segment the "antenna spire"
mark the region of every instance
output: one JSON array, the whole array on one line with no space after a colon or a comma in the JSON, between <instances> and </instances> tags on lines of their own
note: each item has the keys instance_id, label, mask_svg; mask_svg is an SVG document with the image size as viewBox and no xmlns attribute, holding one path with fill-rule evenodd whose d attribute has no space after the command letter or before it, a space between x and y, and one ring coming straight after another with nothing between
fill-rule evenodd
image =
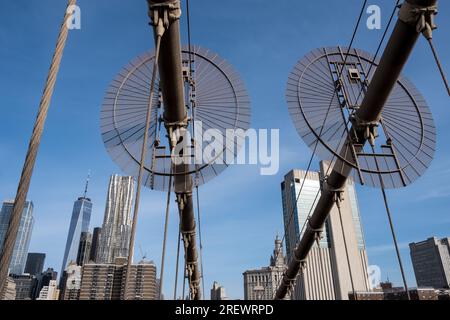
<instances>
[{"instance_id":1,"label":"antenna spire","mask_svg":"<svg viewBox=\"0 0 450 320\"><path fill-rule=\"evenodd\" d=\"M84 193L83 198L86 198L89 184L91 173L89 169L88 175L86 181Z\"/></svg>"}]
</instances>

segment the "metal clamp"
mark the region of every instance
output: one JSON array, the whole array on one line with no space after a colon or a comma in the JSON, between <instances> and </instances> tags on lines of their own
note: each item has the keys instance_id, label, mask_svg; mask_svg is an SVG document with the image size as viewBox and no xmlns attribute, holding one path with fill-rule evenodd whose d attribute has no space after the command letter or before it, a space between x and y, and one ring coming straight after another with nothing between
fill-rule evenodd
<instances>
[{"instance_id":1,"label":"metal clamp","mask_svg":"<svg viewBox=\"0 0 450 320\"><path fill-rule=\"evenodd\" d=\"M415 26L418 33L422 33L428 40L432 38L432 31L438 28L435 22L435 17L438 13L437 5L434 5L426 7L418 5L405 2L401 7L399 14L399 19L404 22L413 26Z\"/></svg>"},{"instance_id":2,"label":"metal clamp","mask_svg":"<svg viewBox=\"0 0 450 320\"><path fill-rule=\"evenodd\" d=\"M186 129L188 126L189 118L186 116L182 121L178 122L169 122L165 120L164 119L164 124L167 130L171 149L172 150L176 147L179 141L179 139L184 135L180 133L179 129Z\"/></svg>"},{"instance_id":3,"label":"metal clamp","mask_svg":"<svg viewBox=\"0 0 450 320\"><path fill-rule=\"evenodd\" d=\"M323 237L324 228L322 225L322 227L317 229L317 228L312 227L310 220L308 220L308 229L314 233L316 241L318 241L322 239ZM297 262L302 262L298 260L297 260Z\"/></svg>"},{"instance_id":4,"label":"metal clamp","mask_svg":"<svg viewBox=\"0 0 450 320\"><path fill-rule=\"evenodd\" d=\"M350 119L354 127L357 132L362 132L363 134L364 139L368 140L371 145L374 146L375 144L375 139L380 136L379 135L378 130L379 125L379 121L375 121L369 122L363 120L359 118L357 114L353 114ZM360 141L356 141L354 142L358 142ZM355 138L358 139L358 137Z\"/></svg>"},{"instance_id":5,"label":"metal clamp","mask_svg":"<svg viewBox=\"0 0 450 320\"><path fill-rule=\"evenodd\" d=\"M180 0L168 0L162 3L157 3L152 0L147 0L149 8L148 14L151 19L151 24L156 27L161 19L162 20L164 28L168 28L170 25L170 23L176 20L179 20L181 16L181 7Z\"/></svg>"},{"instance_id":6,"label":"metal clamp","mask_svg":"<svg viewBox=\"0 0 450 320\"><path fill-rule=\"evenodd\" d=\"M294 287L295 283L297 279L298 278L288 278L286 273L285 273L283 278L283 282L288 286L288 288Z\"/></svg>"},{"instance_id":7,"label":"metal clamp","mask_svg":"<svg viewBox=\"0 0 450 320\"><path fill-rule=\"evenodd\" d=\"M329 176L325 176L322 180L321 178L321 187L323 192L324 190L328 192L334 193L334 201L338 207L343 200L344 202L344 197L345 187L339 188L337 189L332 187L327 183L328 177Z\"/></svg>"},{"instance_id":8,"label":"metal clamp","mask_svg":"<svg viewBox=\"0 0 450 320\"><path fill-rule=\"evenodd\" d=\"M187 115L182 121L176 122L169 122L165 120L164 121L165 125L167 128L174 127L187 127L188 125L189 119Z\"/></svg>"}]
</instances>

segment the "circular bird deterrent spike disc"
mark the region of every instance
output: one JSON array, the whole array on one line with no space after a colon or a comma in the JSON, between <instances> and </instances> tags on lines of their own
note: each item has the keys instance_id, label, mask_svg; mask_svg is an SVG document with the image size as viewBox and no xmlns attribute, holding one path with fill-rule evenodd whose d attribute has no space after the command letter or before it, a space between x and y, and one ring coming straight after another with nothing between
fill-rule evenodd
<instances>
[{"instance_id":1,"label":"circular bird deterrent spike disc","mask_svg":"<svg viewBox=\"0 0 450 320\"><path fill-rule=\"evenodd\" d=\"M239 76L229 64L215 53L197 46L192 46L191 54L187 48L182 49L183 69L185 81L185 98L190 120L187 130L191 135L193 147L202 138L208 142L202 142L207 146L212 136L210 128L224 137L223 149L209 156L200 156L201 161L193 161L185 166L183 171L178 168L171 171L172 161L167 140L167 135L162 116L164 108L164 102L160 94L160 82L157 78L153 100L147 152L143 180L146 186L152 189L164 191L168 189L169 177L175 175L191 176L195 186L203 184L221 173L233 160L244 142L242 138L250 124L250 104L247 92ZM145 128L145 122L150 96L150 85L155 56L152 51L135 59L122 70L111 84L106 94L101 113L101 133L106 149L112 158L126 174L137 177L139 166ZM236 136L227 139L226 132L231 129L237 131ZM189 83L190 65L193 70L192 74L193 86Z\"/></svg>"},{"instance_id":2,"label":"circular bird deterrent spike disc","mask_svg":"<svg viewBox=\"0 0 450 320\"><path fill-rule=\"evenodd\" d=\"M350 144L347 137L352 130L352 117L363 101L367 88L378 65L371 54L352 48L347 55L348 48L338 47L315 49L298 62L289 77L286 94L289 111L299 135L321 160L334 162L336 170L346 172L350 168L356 182L380 188L382 179L385 188L396 188L408 185L421 176L430 165L435 153L436 131L432 115L424 99L412 83L402 76L397 81L383 110L381 119L378 125L378 136L375 140L376 145L374 152L368 142L364 147Z\"/></svg>"}]
</instances>

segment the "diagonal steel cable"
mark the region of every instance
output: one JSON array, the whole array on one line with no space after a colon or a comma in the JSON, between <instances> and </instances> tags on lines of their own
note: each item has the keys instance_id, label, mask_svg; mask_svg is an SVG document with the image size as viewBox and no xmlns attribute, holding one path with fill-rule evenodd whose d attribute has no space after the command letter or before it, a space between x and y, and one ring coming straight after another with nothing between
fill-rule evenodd
<instances>
[{"instance_id":1,"label":"diagonal steel cable","mask_svg":"<svg viewBox=\"0 0 450 320\"><path fill-rule=\"evenodd\" d=\"M130 283L130 276L132 263L134 252L134 245L137 226L140 199L142 180L145 167L145 162L147 153L149 130L151 119L153 98L154 94L154 90L158 69L158 64L160 49L161 40L162 34L158 34L156 38L156 47L155 56L150 89L150 93L146 118L146 123L143 140L138 178L132 225L129 247L129 253L127 263L127 270L125 279L125 298L126 300ZM162 296L162 288L160 293ZM162 278L161 281L162 284Z\"/></svg>"},{"instance_id":2,"label":"diagonal steel cable","mask_svg":"<svg viewBox=\"0 0 450 320\"><path fill-rule=\"evenodd\" d=\"M62 25L61 26L55 50L39 107L38 115L35 122L26 157L20 179L10 220L1 254L0 263L0 294L5 289L8 276L8 271L20 223L34 168L46 120L62 58L69 31L68 24L73 17L73 12L70 12L70 8L76 5L76 0L69 0Z\"/></svg>"}]
</instances>

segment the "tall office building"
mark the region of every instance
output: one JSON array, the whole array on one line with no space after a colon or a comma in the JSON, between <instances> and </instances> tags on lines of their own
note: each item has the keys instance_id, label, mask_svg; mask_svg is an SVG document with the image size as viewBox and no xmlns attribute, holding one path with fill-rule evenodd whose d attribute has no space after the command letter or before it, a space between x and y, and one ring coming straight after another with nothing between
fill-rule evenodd
<instances>
[{"instance_id":1,"label":"tall office building","mask_svg":"<svg viewBox=\"0 0 450 320\"><path fill-rule=\"evenodd\" d=\"M248 270L243 273L244 281L244 300L272 300L283 276L283 273L286 269L285 259L282 246L282 242L277 235L275 241L275 245L273 253L270 259L270 266L259 269Z\"/></svg>"},{"instance_id":2,"label":"tall office building","mask_svg":"<svg viewBox=\"0 0 450 320\"><path fill-rule=\"evenodd\" d=\"M11 276L15 283L16 289L15 287L16 293L16 300L31 300L32 298L32 293L34 288L37 284L37 278L33 275L27 274L23 274L25 275L11 275Z\"/></svg>"},{"instance_id":3,"label":"tall office building","mask_svg":"<svg viewBox=\"0 0 450 320\"><path fill-rule=\"evenodd\" d=\"M101 231L101 228L97 227L98 228L94 228L92 237L91 248L89 256L89 261L96 262L98 249L99 244L99 240Z\"/></svg>"},{"instance_id":4,"label":"tall office building","mask_svg":"<svg viewBox=\"0 0 450 320\"><path fill-rule=\"evenodd\" d=\"M51 280L48 285L43 287L40 292L39 295L39 297L35 300L58 300L59 298L59 289L57 288L57 284L56 280Z\"/></svg>"},{"instance_id":5,"label":"tall office building","mask_svg":"<svg viewBox=\"0 0 450 320\"><path fill-rule=\"evenodd\" d=\"M409 244L411 257L418 287L429 287L437 289L450 288L450 238L439 239L434 237L421 242L413 243Z\"/></svg>"},{"instance_id":6,"label":"tall office building","mask_svg":"<svg viewBox=\"0 0 450 320\"><path fill-rule=\"evenodd\" d=\"M108 191L103 225L100 235L97 256L97 263L104 264L114 263L115 259L119 257L128 257L128 253L131 230L131 213L134 188L134 182L133 177L125 177L117 175L112 175L110 181Z\"/></svg>"},{"instance_id":7,"label":"tall office building","mask_svg":"<svg viewBox=\"0 0 450 320\"><path fill-rule=\"evenodd\" d=\"M92 209L92 204L91 199L87 198L87 190L89 181L89 177L86 183L85 191L83 197L79 197L75 202L73 208L70 226L69 227L68 234L61 270L61 276L64 271L71 262L76 262L80 241L82 232L89 232L89 227Z\"/></svg>"},{"instance_id":8,"label":"tall office building","mask_svg":"<svg viewBox=\"0 0 450 320\"><path fill-rule=\"evenodd\" d=\"M218 283L219 282L214 281L213 286L211 290L211 295L210 297L212 301L215 301L228 300L228 298L226 294L225 288Z\"/></svg>"},{"instance_id":9,"label":"tall office building","mask_svg":"<svg viewBox=\"0 0 450 320\"><path fill-rule=\"evenodd\" d=\"M36 276L42 273L46 256L44 253L28 253L25 269L25 273L31 275Z\"/></svg>"},{"instance_id":10,"label":"tall office building","mask_svg":"<svg viewBox=\"0 0 450 320\"><path fill-rule=\"evenodd\" d=\"M87 264L82 267L82 273L80 294L79 299L82 300L120 300L122 283L122 277L124 270L126 267L126 260L124 259L118 258L114 264Z\"/></svg>"},{"instance_id":11,"label":"tall office building","mask_svg":"<svg viewBox=\"0 0 450 320\"><path fill-rule=\"evenodd\" d=\"M87 264L83 266L82 271L81 286L79 300L153 300L157 299L156 265L152 262L145 262L143 261L136 265L132 265L129 280L129 287L125 291L126 269L126 259L120 258L116 258L114 264Z\"/></svg>"},{"instance_id":12,"label":"tall office building","mask_svg":"<svg viewBox=\"0 0 450 320\"><path fill-rule=\"evenodd\" d=\"M214 281L213 286L211 290L211 300L214 301L228 300L228 298L224 287L219 284L218 282Z\"/></svg>"},{"instance_id":13,"label":"tall office building","mask_svg":"<svg viewBox=\"0 0 450 320\"><path fill-rule=\"evenodd\" d=\"M92 242L92 236L93 235L88 232L82 232L80 240L78 252L76 262L77 265L82 266L87 263L89 262L90 255Z\"/></svg>"},{"instance_id":14,"label":"tall office building","mask_svg":"<svg viewBox=\"0 0 450 320\"><path fill-rule=\"evenodd\" d=\"M137 264L132 266L130 271L129 280L129 287L125 290L126 271L126 267L124 267L122 277L121 300L155 300L159 299L156 277L156 265L152 262L142 261Z\"/></svg>"},{"instance_id":15,"label":"tall office building","mask_svg":"<svg viewBox=\"0 0 450 320\"><path fill-rule=\"evenodd\" d=\"M21 218L17 236L16 239L10 264L10 273L19 275L23 274L25 267L32 232L34 223L33 212L33 203L28 200L25 204ZM0 214L0 248L2 251L13 208L14 204L14 201L4 201Z\"/></svg>"},{"instance_id":16,"label":"tall office building","mask_svg":"<svg viewBox=\"0 0 450 320\"><path fill-rule=\"evenodd\" d=\"M60 288L60 300L79 300L80 291L81 287L81 277L82 267L72 262L67 268L64 273L61 287Z\"/></svg>"},{"instance_id":17,"label":"tall office building","mask_svg":"<svg viewBox=\"0 0 450 320\"><path fill-rule=\"evenodd\" d=\"M46 287L50 286L50 282L57 279L58 273L51 268L48 268L48 269L38 276L37 277L37 282L32 291L32 299L34 300L38 298L41 291L43 287L48 286Z\"/></svg>"},{"instance_id":18,"label":"tall office building","mask_svg":"<svg viewBox=\"0 0 450 320\"><path fill-rule=\"evenodd\" d=\"M343 226L341 225L339 213L335 204L324 226L321 240L312 248L306 262L306 266L299 275L296 282L293 298L299 300L347 300L352 290L350 272L348 265L344 242L344 233L347 246L355 291L369 291L368 262L354 181L349 179L345 189L341 206ZM289 263L293 258L293 253L300 238L304 231L304 227L310 213L314 211L316 203L315 199L320 197L321 181L322 176L320 172L308 172L300 170L294 170L287 174L281 185L282 193L283 216L285 229L287 258ZM325 163L321 163L321 173L328 170Z\"/></svg>"},{"instance_id":19,"label":"tall office building","mask_svg":"<svg viewBox=\"0 0 450 320\"><path fill-rule=\"evenodd\" d=\"M0 300L8 300L6 301L16 300L16 285L13 279L14 278L8 277L7 276L6 285L3 291L1 292L0 290Z\"/></svg>"}]
</instances>

